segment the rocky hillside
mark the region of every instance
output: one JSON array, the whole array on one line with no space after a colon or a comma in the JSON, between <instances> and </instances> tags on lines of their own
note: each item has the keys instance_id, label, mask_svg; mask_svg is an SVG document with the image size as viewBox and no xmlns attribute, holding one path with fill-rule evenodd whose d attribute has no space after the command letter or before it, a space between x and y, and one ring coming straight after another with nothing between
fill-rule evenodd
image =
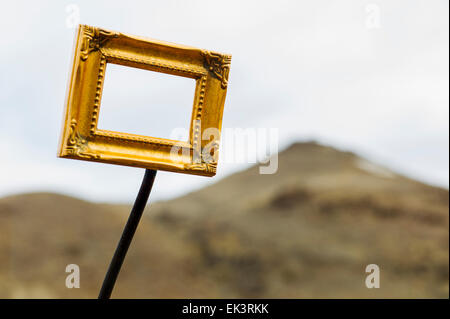
<instances>
[{"instance_id":1,"label":"rocky hillside","mask_svg":"<svg viewBox=\"0 0 450 319\"><path fill-rule=\"evenodd\" d=\"M449 195L447 190L429 186L398 175L352 154L313 143L298 143L279 154L279 172L273 175L259 175L257 166L233 175L211 186L171 201L155 203L148 207L119 277L113 297L164 298L226 298L245 297L268 298L346 298L399 297L448 298L449 261ZM0 199L0 298L36 297L95 298L129 211L129 206L95 204L55 194L26 194ZM81 267L81 289L65 289L65 266L73 262ZM381 272L381 288L368 290L365 285L365 266L377 263Z\"/></svg>"}]
</instances>

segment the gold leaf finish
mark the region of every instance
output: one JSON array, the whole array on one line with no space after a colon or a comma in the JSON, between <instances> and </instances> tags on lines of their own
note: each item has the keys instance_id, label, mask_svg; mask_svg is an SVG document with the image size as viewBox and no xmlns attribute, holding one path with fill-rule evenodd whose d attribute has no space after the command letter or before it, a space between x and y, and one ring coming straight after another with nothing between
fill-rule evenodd
<instances>
[{"instance_id":1,"label":"gold leaf finish","mask_svg":"<svg viewBox=\"0 0 450 319\"><path fill-rule=\"evenodd\" d=\"M87 140L78 133L77 128L77 121L73 118L70 125L70 133L66 148L65 149L65 154L75 156L87 159L96 159L101 158L99 154L92 153L89 148Z\"/></svg>"},{"instance_id":2,"label":"gold leaf finish","mask_svg":"<svg viewBox=\"0 0 450 319\"><path fill-rule=\"evenodd\" d=\"M118 33L104 30L99 28L88 26L84 26L84 31L82 37L81 58L84 62L86 60L91 52L100 50L103 45L112 37L118 37L119 35Z\"/></svg>"},{"instance_id":3,"label":"gold leaf finish","mask_svg":"<svg viewBox=\"0 0 450 319\"><path fill-rule=\"evenodd\" d=\"M212 72L217 78L221 80L221 87L225 89L228 84L228 79L231 61L231 55L223 55L218 53L207 51L202 51L206 61L206 64L210 72Z\"/></svg>"},{"instance_id":4,"label":"gold leaf finish","mask_svg":"<svg viewBox=\"0 0 450 319\"><path fill-rule=\"evenodd\" d=\"M230 69L231 55L150 39L125 34L85 25L80 25L77 31L72 70L66 97L65 112L58 157L77 159L199 175L210 176L216 175L221 125ZM97 125L101 110L101 100L104 80L107 75L107 65L110 63L190 78L196 81L196 85L190 121L189 141L181 141L98 129ZM214 145L213 156L202 157L202 150L209 145ZM212 136L202 133L211 127L219 133ZM202 139L203 134L210 137Z\"/></svg>"}]
</instances>

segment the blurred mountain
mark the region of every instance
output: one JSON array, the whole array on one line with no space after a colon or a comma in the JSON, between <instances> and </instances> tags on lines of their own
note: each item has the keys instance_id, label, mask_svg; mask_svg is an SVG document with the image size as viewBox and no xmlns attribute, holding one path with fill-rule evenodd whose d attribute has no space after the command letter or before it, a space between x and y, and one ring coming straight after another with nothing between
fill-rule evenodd
<instances>
[{"instance_id":1,"label":"blurred mountain","mask_svg":"<svg viewBox=\"0 0 450 319\"><path fill-rule=\"evenodd\" d=\"M211 186L170 201L154 203L147 208L117 282L113 297L134 298L378 298L448 298L449 262L449 194L447 190L429 186L402 176L352 154L313 143L297 143L279 154L279 171L272 175L260 175L257 166L228 177ZM0 298L95 298L131 207L124 205L95 204L56 194L39 193L19 195L0 199ZM81 271L81 289L65 288L65 267L69 264L79 264ZM381 275L381 288L368 290L365 285L367 264L378 264Z\"/></svg>"}]
</instances>

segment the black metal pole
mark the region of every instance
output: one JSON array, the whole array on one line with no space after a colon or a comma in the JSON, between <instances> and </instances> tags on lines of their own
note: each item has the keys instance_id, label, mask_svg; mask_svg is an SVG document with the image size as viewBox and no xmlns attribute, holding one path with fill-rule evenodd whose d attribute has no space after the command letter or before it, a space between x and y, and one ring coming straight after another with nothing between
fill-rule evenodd
<instances>
[{"instance_id":1,"label":"black metal pole","mask_svg":"<svg viewBox=\"0 0 450 319\"><path fill-rule=\"evenodd\" d=\"M98 299L109 299L127 252L132 240L148 200L156 175L157 170L152 170L146 169L144 177L140 189L129 217L110 264L101 288Z\"/></svg>"}]
</instances>

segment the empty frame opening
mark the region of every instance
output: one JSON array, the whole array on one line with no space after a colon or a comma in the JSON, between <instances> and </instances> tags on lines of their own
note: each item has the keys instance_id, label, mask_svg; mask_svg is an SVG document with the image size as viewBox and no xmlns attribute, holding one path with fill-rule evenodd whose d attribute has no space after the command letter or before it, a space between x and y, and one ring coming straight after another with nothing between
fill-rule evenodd
<instances>
[{"instance_id":1,"label":"empty frame opening","mask_svg":"<svg viewBox=\"0 0 450 319\"><path fill-rule=\"evenodd\" d=\"M99 118L97 128L111 131L184 141L188 141L190 122L196 83L194 79L129 67L108 63L106 69Z\"/></svg>"}]
</instances>

